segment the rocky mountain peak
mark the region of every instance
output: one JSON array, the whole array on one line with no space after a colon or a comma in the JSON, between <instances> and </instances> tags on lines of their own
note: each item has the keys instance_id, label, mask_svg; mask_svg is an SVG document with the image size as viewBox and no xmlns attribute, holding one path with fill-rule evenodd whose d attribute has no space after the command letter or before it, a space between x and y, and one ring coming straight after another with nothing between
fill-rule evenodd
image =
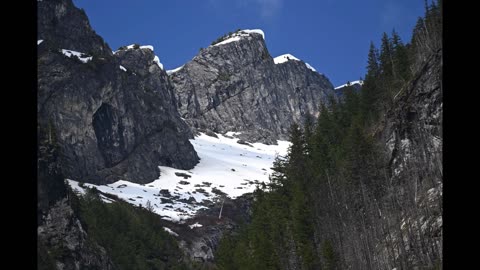
<instances>
[{"instance_id":1,"label":"rocky mountain peak","mask_svg":"<svg viewBox=\"0 0 480 270\"><path fill-rule=\"evenodd\" d=\"M211 46L201 50L197 56L183 66L168 72L175 89L178 110L190 126L199 130L209 130L220 133L225 133L231 131L240 132L239 138L254 142L259 141L275 144L277 139L286 139L289 126L295 122L301 123L306 114L317 115L319 111L319 105L326 100L327 95L333 95L333 87L328 78L317 72L309 65L292 55L292 60L298 61L288 61L287 55L281 56L285 59L272 59L265 43L264 34L258 30L241 30L217 39Z\"/></svg>"},{"instance_id":2,"label":"rocky mountain peak","mask_svg":"<svg viewBox=\"0 0 480 270\"><path fill-rule=\"evenodd\" d=\"M38 115L39 129L54 135L49 137L55 138L54 144L61 149L60 166L64 177L84 182L103 183L124 180L143 183L153 181L159 177L159 164L176 168L191 169L198 161L198 156L188 139L193 137L189 128L181 118L176 109L176 100L172 86L152 46L128 46L114 53L103 40L91 28L85 13L74 6L71 0L57 1L38 1L39 40L45 40L38 43Z\"/></svg>"},{"instance_id":3,"label":"rocky mountain peak","mask_svg":"<svg viewBox=\"0 0 480 270\"><path fill-rule=\"evenodd\" d=\"M105 56L112 55L111 50L101 37L97 35L90 25L88 18L83 9L79 9L74 6L71 0L45 0L41 1L37 1L37 40L42 40L46 43L50 43L54 47L85 53L91 55Z\"/></svg>"}]
</instances>

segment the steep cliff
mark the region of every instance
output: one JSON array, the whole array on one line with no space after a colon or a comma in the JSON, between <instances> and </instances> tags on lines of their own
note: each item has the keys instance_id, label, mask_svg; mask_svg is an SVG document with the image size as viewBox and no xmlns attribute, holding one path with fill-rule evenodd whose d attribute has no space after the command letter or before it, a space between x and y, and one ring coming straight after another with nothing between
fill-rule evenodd
<instances>
[{"instance_id":1,"label":"steep cliff","mask_svg":"<svg viewBox=\"0 0 480 270\"><path fill-rule=\"evenodd\" d=\"M199 54L179 69L169 72L177 97L177 106L180 113L192 127L202 130L208 129L220 133L231 131L242 132L238 137L251 141L260 141L270 143L275 143L276 139L286 139L288 129L293 122L301 122L306 114L318 115L319 105L326 100L327 95L334 95L333 86L325 76L315 71L312 67L291 55L284 55L274 59L270 56L265 43L263 32L259 30L243 30L228 36L222 41L201 50Z\"/></svg>"},{"instance_id":2,"label":"steep cliff","mask_svg":"<svg viewBox=\"0 0 480 270\"><path fill-rule=\"evenodd\" d=\"M396 202L390 205L385 212L385 218L390 220L393 225L386 227L391 232L389 246L397 247L390 256L395 256L397 267L413 269L424 265L440 267L443 255L443 161L443 131L442 51L441 47L437 52L428 57L409 84L402 88L395 97L394 106L387 112L382 130L378 134L384 143L387 156L390 187L390 197L384 201L392 200ZM385 257L390 251L388 246L378 245L378 257Z\"/></svg>"},{"instance_id":3,"label":"steep cliff","mask_svg":"<svg viewBox=\"0 0 480 270\"><path fill-rule=\"evenodd\" d=\"M159 177L158 165L162 165L185 169L191 169L198 161L198 157L188 139L192 137L191 131L180 117L175 106L176 100L167 76L151 46L130 46L114 53L91 28L84 12L75 8L70 0L60 1L38 1L38 108L37 106L39 128L49 128L56 138L60 151L60 162L63 175L68 178L95 183L104 183L113 182L121 179L135 182L146 183Z\"/></svg>"},{"instance_id":4,"label":"steep cliff","mask_svg":"<svg viewBox=\"0 0 480 270\"><path fill-rule=\"evenodd\" d=\"M54 206L50 208L43 224L37 227L37 232L38 236L37 240L38 256L38 263L39 269L63 269L67 270L74 269L116 269L107 254L106 250L95 242L89 241L87 232L84 229L80 221L68 203L68 199L64 198L56 202Z\"/></svg>"}]
</instances>

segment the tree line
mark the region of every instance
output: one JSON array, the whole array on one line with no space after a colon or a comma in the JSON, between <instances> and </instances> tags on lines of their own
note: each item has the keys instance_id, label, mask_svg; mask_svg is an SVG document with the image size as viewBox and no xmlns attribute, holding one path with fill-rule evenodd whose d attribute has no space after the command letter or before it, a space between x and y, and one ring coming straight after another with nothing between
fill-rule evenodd
<instances>
[{"instance_id":1,"label":"tree line","mask_svg":"<svg viewBox=\"0 0 480 270\"><path fill-rule=\"evenodd\" d=\"M411 269L416 266L422 269L441 269L441 248L431 233L420 228L419 221L433 215L431 208L419 208L417 193L421 190L425 193L432 186L425 180L423 186L416 185L414 191L411 183L420 179L411 167L406 167L411 173L399 181L394 182L384 152L385 144L375 136L396 98L420 70L421 64L432 54L441 50L441 1L426 4L425 17L419 18L410 43L404 44L397 32L393 30L390 36L383 32L379 50L371 42L367 64L367 71L361 91L357 92L351 87L347 87L341 100L331 96L327 104L321 104L319 118L307 117L302 126L295 124L290 129L290 147L287 155L275 160L269 184L260 186L255 190L251 223L242 227L240 231L224 236L216 253L218 269L394 269ZM438 169L428 176L437 181L441 178ZM412 160L413 166L418 166L419 162Z\"/></svg>"}]
</instances>

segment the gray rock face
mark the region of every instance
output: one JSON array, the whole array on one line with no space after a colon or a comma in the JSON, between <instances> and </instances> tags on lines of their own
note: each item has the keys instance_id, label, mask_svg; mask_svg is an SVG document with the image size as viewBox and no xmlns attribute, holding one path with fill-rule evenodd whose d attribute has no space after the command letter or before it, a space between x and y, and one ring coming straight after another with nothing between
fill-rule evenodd
<instances>
[{"instance_id":1,"label":"gray rock face","mask_svg":"<svg viewBox=\"0 0 480 270\"><path fill-rule=\"evenodd\" d=\"M219 203L213 207L201 210L194 218L188 221L189 224L200 223L202 227L190 229L183 229L179 226L176 231L180 234L179 245L188 259L194 261L208 263L214 262L214 255L222 238L225 233L236 233L241 224L249 223L251 218L252 205L253 201L253 194L247 193L232 200L226 199L222 210L222 218L218 219L220 211L221 204Z\"/></svg>"},{"instance_id":2,"label":"gray rock face","mask_svg":"<svg viewBox=\"0 0 480 270\"><path fill-rule=\"evenodd\" d=\"M276 139L287 139L288 129L293 122L302 122L303 117L307 114L318 115L320 104L325 101L327 95L334 95L333 86L325 76L313 71L307 67L303 61L291 60L279 64L275 64L267 49L261 34L251 33L247 36L242 37L237 41L215 46L210 46L204 49L181 69L169 75L174 86L177 97L177 106L180 113L193 128L223 133L230 131L242 132L241 138L253 142L260 141L268 143L276 143Z\"/></svg>"},{"instance_id":3,"label":"gray rock face","mask_svg":"<svg viewBox=\"0 0 480 270\"><path fill-rule=\"evenodd\" d=\"M378 134L385 146L387 156L389 177L388 181L391 185L390 196L396 198L398 209L393 208L386 212L386 220L400 220L401 227L390 227L392 232L390 245L379 245L376 250L378 258L389 257L389 246L394 246L399 247L398 251L389 259L395 262L392 267L413 269L429 267L441 264L443 256L443 167L442 163L443 157L443 136L442 132L443 122L442 56L442 49L431 55L419 68L411 82L396 95L393 107L387 112L382 130Z\"/></svg>"},{"instance_id":4,"label":"gray rock face","mask_svg":"<svg viewBox=\"0 0 480 270\"><path fill-rule=\"evenodd\" d=\"M88 241L88 237L79 220L74 216L72 208L68 204L68 199L62 199L55 204L49 211L44 223L37 228L37 239L39 247L42 252L44 247L48 247L49 256L54 256L52 264L56 265L54 269L70 270L89 269L115 269L104 248L93 242Z\"/></svg>"},{"instance_id":5,"label":"gray rock face","mask_svg":"<svg viewBox=\"0 0 480 270\"><path fill-rule=\"evenodd\" d=\"M405 172L411 173L419 168L411 168L412 165L420 166L423 173L436 171L441 173L442 169L442 152L443 136L442 132L443 120L443 96L441 84L442 68L440 51L429 58L420 69L416 78L413 79L411 83L397 94L394 107L389 111L386 117L385 125L381 134L383 141L385 141L387 154L390 160L389 165L391 178L397 179L405 177ZM441 177L434 177L435 180L442 181Z\"/></svg>"},{"instance_id":6,"label":"gray rock face","mask_svg":"<svg viewBox=\"0 0 480 270\"><path fill-rule=\"evenodd\" d=\"M112 52L108 46L101 37L97 35L90 25L87 17L84 11L79 9L75 8L71 0L44 0L42 1L37 1L37 24L38 30L37 35L37 39L49 43L54 47L82 52L90 54L97 54L103 56L112 55Z\"/></svg>"},{"instance_id":7,"label":"gray rock face","mask_svg":"<svg viewBox=\"0 0 480 270\"><path fill-rule=\"evenodd\" d=\"M185 169L191 169L198 161L198 156L188 139L192 137L191 131L176 110L176 99L166 73L154 61L155 54L148 48L122 50L113 55L103 40L92 31L84 13L76 9L71 1L39 1L39 29L38 38L46 40L38 45L38 118L39 128L51 126L60 148L60 163L65 177L81 181L102 184L116 181L121 179L134 182L146 183L159 177L158 165L162 165ZM92 56L92 60L83 62L77 58L63 55L61 49L77 50L82 53ZM64 30L65 25L56 22L69 21L68 25L76 29L67 35L68 29ZM88 54L89 50L93 50L93 55ZM67 19L65 14L70 14Z\"/></svg>"}]
</instances>

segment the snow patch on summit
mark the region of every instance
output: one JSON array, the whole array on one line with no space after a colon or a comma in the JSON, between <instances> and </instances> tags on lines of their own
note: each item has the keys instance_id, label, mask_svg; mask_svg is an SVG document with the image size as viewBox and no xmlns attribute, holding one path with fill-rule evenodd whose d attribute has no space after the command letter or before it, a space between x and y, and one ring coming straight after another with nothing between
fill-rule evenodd
<instances>
[{"instance_id":1,"label":"snow patch on summit","mask_svg":"<svg viewBox=\"0 0 480 270\"><path fill-rule=\"evenodd\" d=\"M93 57L91 56L87 56L86 54L79 52L71 50L62 49L61 52L66 56L70 58L73 56L79 57L78 58L81 62L86 63L92 60Z\"/></svg>"},{"instance_id":2,"label":"snow patch on summit","mask_svg":"<svg viewBox=\"0 0 480 270\"><path fill-rule=\"evenodd\" d=\"M265 35L263 31L264 30L258 29L246 29L239 31L242 32L242 31L248 34L252 33L256 33L262 35L262 37L265 41Z\"/></svg>"},{"instance_id":3,"label":"snow patch on summit","mask_svg":"<svg viewBox=\"0 0 480 270\"><path fill-rule=\"evenodd\" d=\"M279 64L284 63L291 60L300 61L302 61L301 60L290 54L285 54L278 56L274 58L273 59L275 64ZM304 62L307 68L313 71L313 72L317 72L315 68L314 68L309 64L305 62Z\"/></svg>"},{"instance_id":4,"label":"snow patch on summit","mask_svg":"<svg viewBox=\"0 0 480 270\"><path fill-rule=\"evenodd\" d=\"M174 73L180 70L185 66L183 65L181 66L171 70L167 70L166 73L169 75Z\"/></svg>"},{"instance_id":5,"label":"snow patch on summit","mask_svg":"<svg viewBox=\"0 0 480 270\"><path fill-rule=\"evenodd\" d=\"M163 65L160 61L159 57L155 55L153 62L154 61L163 71Z\"/></svg>"},{"instance_id":6,"label":"snow patch on summit","mask_svg":"<svg viewBox=\"0 0 480 270\"><path fill-rule=\"evenodd\" d=\"M213 45L213 46L217 46L227 44L235 41L239 41L242 37L246 37L250 36L251 33L254 33L262 35L262 38L265 39L265 35L263 31L260 29L245 29L234 33L231 35L226 39L220 42Z\"/></svg>"},{"instance_id":7,"label":"snow patch on summit","mask_svg":"<svg viewBox=\"0 0 480 270\"><path fill-rule=\"evenodd\" d=\"M278 56L273 59L275 64L279 64L292 60L300 61L300 59L299 59L294 56L290 54L284 54L279 56Z\"/></svg>"},{"instance_id":8,"label":"snow patch on summit","mask_svg":"<svg viewBox=\"0 0 480 270\"><path fill-rule=\"evenodd\" d=\"M317 71L309 64L305 62L305 64L307 67L309 69L315 72Z\"/></svg>"}]
</instances>

